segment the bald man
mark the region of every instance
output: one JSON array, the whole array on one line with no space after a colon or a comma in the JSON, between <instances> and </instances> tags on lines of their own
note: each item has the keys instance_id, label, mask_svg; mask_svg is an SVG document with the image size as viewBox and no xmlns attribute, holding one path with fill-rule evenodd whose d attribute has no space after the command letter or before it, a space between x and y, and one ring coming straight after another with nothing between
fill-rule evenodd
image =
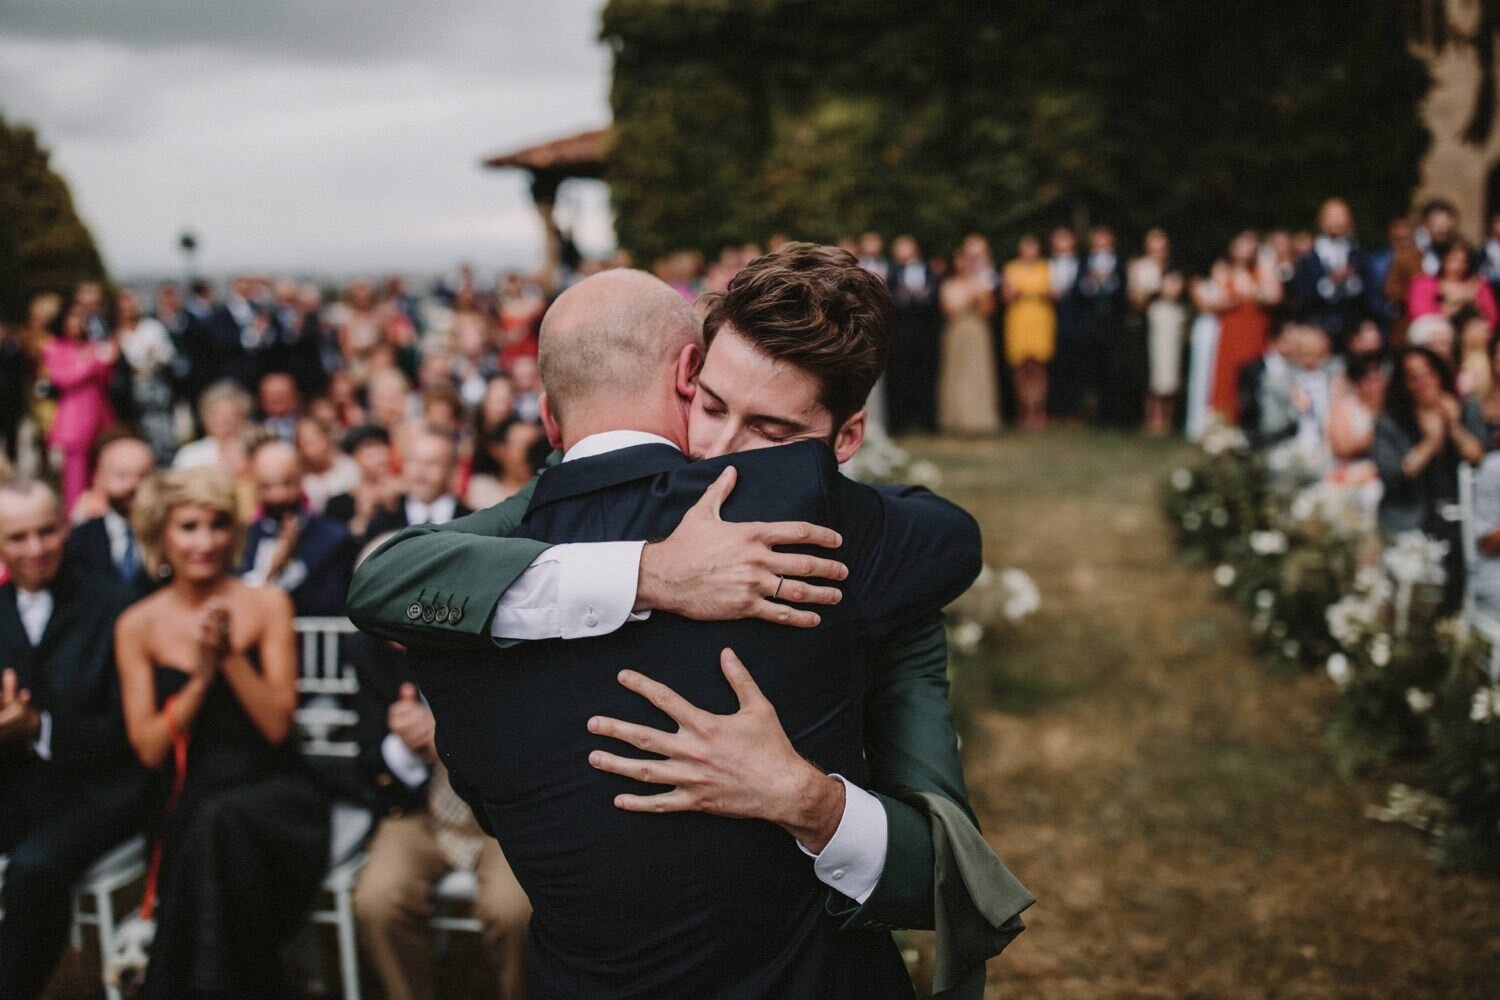
<instances>
[{"instance_id":1,"label":"bald man","mask_svg":"<svg viewBox=\"0 0 1500 1000\"><path fill-rule=\"evenodd\" d=\"M72 894L77 879L100 855L141 830L153 809L148 776L137 762L125 734L114 657L114 623L132 598L113 572L87 572L63 558L67 527L55 492L37 481L0 481L0 561L10 569L11 579L0 590L0 849L9 859L4 875L4 916L0 923L0 999L25 1000L40 996L67 941Z\"/></svg>"},{"instance_id":2,"label":"bald man","mask_svg":"<svg viewBox=\"0 0 1500 1000\"><path fill-rule=\"evenodd\" d=\"M297 616L341 616L358 547L345 525L334 519L308 513L301 497L302 467L296 448L276 438L260 445L252 455L251 464L262 516L248 528L241 570L245 581L254 584L274 584L289 593Z\"/></svg>"},{"instance_id":3,"label":"bald man","mask_svg":"<svg viewBox=\"0 0 1500 1000\"><path fill-rule=\"evenodd\" d=\"M105 502L103 513L78 525L69 534L65 558L77 569L116 575L136 599L146 595L156 584L147 574L138 542L130 523L131 512L138 489L155 473L155 459L149 444L135 432L117 427L105 432L95 446L96 459L93 489Z\"/></svg>"}]
</instances>

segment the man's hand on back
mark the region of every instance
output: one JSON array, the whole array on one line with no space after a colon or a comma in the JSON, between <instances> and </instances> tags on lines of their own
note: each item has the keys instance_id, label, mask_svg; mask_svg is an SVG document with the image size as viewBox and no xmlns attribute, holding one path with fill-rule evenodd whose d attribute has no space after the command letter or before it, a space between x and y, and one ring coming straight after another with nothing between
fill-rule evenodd
<instances>
[{"instance_id":1,"label":"man's hand on back","mask_svg":"<svg viewBox=\"0 0 1500 1000\"><path fill-rule=\"evenodd\" d=\"M602 751L591 752L588 762L597 769L649 783L675 786L670 791L652 795L618 795L614 805L628 811L655 813L697 811L733 818L763 819L780 825L812 853L820 853L836 832L844 811L844 784L823 773L799 755L784 732L776 712L732 649L721 653L722 671L738 698L739 710L731 715L717 715L700 710L666 686L627 669L619 675L620 684L645 698L679 724L675 734L602 716L589 719L589 730L665 758L660 760L628 758Z\"/></svg>"},{"instance_id":2,"label":"man's hand on back","mask_svg":"<svg viewBox=\"0 0 1500 1000\"><path fill-rule=\"evenodd\" d=\"M725 621L755 618L805 628L815 627L822 621L818 613L792 607L788 604L836 605L842 596L838 589L804 582L811 579L842 581L849 573L842 563L813 556L778 552L775 547L797 545L836 549L843 543L838 532L805 522L725 522L720 517L720 508L735 486L736 470L729 466L709 488L665 541L647 544L642 551L635 611L661 610L699 621Z\"/></svg>"}]
</instances>

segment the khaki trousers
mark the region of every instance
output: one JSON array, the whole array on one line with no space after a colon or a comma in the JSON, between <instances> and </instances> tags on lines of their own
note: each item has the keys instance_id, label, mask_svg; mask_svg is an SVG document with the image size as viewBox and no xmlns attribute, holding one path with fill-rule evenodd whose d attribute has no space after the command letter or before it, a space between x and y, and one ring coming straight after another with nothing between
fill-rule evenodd
<instances>
[{"instance_id":1,"label":"khaki trousers","mask_svg":"<svg viewBox=\"0 0 1500 1000\"><path fill-rule=\"evenodd\" d=\"M427 923L434 910L430 889L449 869L423 813L381 820L369 847L367 863L361 871L354 892L354 910L368 954L382 980L388 1000L433 1000L432 930ZM473 913L483 924L482 939L497 977L500 1000L525 1000L524 951L531 909L526 895L512 873L497 842L487 837L476 866L477 890Z\"/></svg>"}]
</instances>

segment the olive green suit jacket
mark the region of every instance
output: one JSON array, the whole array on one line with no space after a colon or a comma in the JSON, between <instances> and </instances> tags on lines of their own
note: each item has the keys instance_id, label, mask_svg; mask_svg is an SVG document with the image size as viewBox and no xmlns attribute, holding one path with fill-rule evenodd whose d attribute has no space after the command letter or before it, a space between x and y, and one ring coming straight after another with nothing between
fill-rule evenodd
<instances>
[{"instance_id":1,"label":"olive green suit jacket","mask_svg":"<svg viewBox=\"0 0 1500 1000\"><path fill-rule=\"evenodd\" d=\"M967 795L948 698L946 634L939 615L900 631L876 656L866 708L866 745L871 791L884 806L888 827L886 862L879 882L863 905L830 890L828 909L848 929L940 928L937 961L940 987L945 979L955 987L936 994L959 999L983 995L983 963L1024 929L1019 914L1035 900L982 841ZM532 490L532 485L503 503L439 526L409 526L374 551L356 571L348 594L348 615L362 630L412 647L482 648L492 643L489 621L502 594L549 544L510 536L527 509ZM940 799L957 807L934 811L932 802ZM947 831L967 825L960 836Z\"/></svg>"}]
</instances>

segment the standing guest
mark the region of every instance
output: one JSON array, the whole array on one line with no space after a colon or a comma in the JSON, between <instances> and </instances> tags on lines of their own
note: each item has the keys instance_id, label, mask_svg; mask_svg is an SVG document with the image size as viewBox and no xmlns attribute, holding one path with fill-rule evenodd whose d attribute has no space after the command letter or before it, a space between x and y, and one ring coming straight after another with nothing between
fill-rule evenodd
<instances>
[{"instance_id":1,"label":"standing guest","mask_svg":"<svg viewBox=\"0 0 1500 1000\"><path fill-rule=\"evenodd\" d=\"M1369 254L1366 264L1368 276L1367 310L1378 326L1383 342L1389 340L1395 323L1404 316L1405 298L1393 300L1387 298L1386 290L1396 258L1409 251L1413 244L1413 231L1411 223L1404 217L1395 217L1386 226L1387 245Z\"/></svg>"},{"instance_id":2,"label":"standing guest","mask_svg":"<svg viewBox=\"0 0 1500 1000\"><path fill-rule=\"evenodd\" d=\"M296 995L281 966L279 949L301 926L327 866L329 808L291 740L296 703L297 658L292 601L276 588L248 586L230 572L241 533L233 483L218 470L194 469L165 472L144 489L132 517L150 569L170 582L122 615L115 631L125 719L131 746L147 768L171 771L180 793L162 828L155 935L141 996L150 1000L203 996L252 998Z\"/></svg>"},{"instance_id":3,"label":"standing guest","mask_svg":"<svg viewBox=\"0 0 1500 1000\"><path fill-rule=\"evenodd\" d=\"M234 381L226 379L210 385L199 400L200 420L205 429L205 437L180 447L173 461L173 468L219 467L238 480L247 473L246 435L249 429L251 402L249 395Z\"/></svg>"},{"instance_id":4,"label":"standing guest","mask_svg":"<svg viewBox=\"0 0 1500 1000\"><path fill-rule=\"evenodd\" d=\"M50 468L50 456L45 443L50 434L57 410L57 390L46 378L42 363L45 350L55 337L54 330L61 306L61 297L52 293L45 293L32 298L28 305L27 320L20 334L20 340L29 363L28 390L26 394L31 421L35 431L36 467L43 472Z\"/></svg>"},{"instance_id":5,"label":"standing guest","mask_svg":"<svg viewBox=\"0 0 1500 1000\"><path fill-rule=\"evenodd\" d=\"M95 450L95 472L92 490L86 496L90 501L90 516L74 528L67 542L66 560L73 568L116 578L134 599L143 596L152 588L153 582L146 572L143 555L129 520L136 495L142 486L154 473L156 467L152 450L145 440L128 429L115 426L101 435Z\"/></svg>"},{"instance_id":6,"label":"standing guest","mask_svg":"<svg viewBox=\"0 0 1500 1000\"><path fill-rule=\"evenodd\" d=\"M1048 261L1041 257L1039 239L1028 233L1019 240L1017 258L1007 263L1002 274L1001 289L1005 304L1004 339L1007 362L1014 371L1020 424L1024 429L1042 429L1046 424L1047 366L1054 356L1056 335L1056 315L1052 300Z\"/></svg>"},{"instance_id":7,"label":"standing guest","mask_svg":"<svg viewBox=\"0 0 1500 1000\"><path fill-rule=\"evenodd\" d=\"M380 340L380 317L372 284L368 278L356 278L348 287L336 323L338 348L356 383L362 383L367 376L370 358Z\"/></svg>"},{"instance_id":8,"label":"standing guest","mask_svg":"<svg viewBox=\"0 0 1500 1000\"><path fill-rule=\"evenodd\" d=\"M1346 468L1354 463L1369 460L1373 452L1376 422L1383 409L1388 379L1383 365L1378 358L1356 355L1349 359L1345 376L1340 382L1329 414L1328 431L1330 450L1337 463Z\"/></svg>"},{"instance_id":9,"label":"standing guest","mask_svg":"<svg viewBox=\"0 0 1500 1000\"><path fill-rule=\"evenodd\" d=\"M938 305L938 282L931 270L922 260L916 239L909 235L900 235L892 243L893 266L888 281L895 312L891 361L888 370L888 417L892 434L912 430L931 432L936 431L936 386L938 375L938 336L941 325L941 316Z\"/></svg>"},{"instance_id":10,"label":"standing guest","mask_svg":"<svg viewBox=\"0 0 1500 1000\"><path fill-rule=\"evenodd\" d=\"M1081 267L1078 289L1084 301L1088 333L1085 354L1091 373L1090 379L1097 393L1100 418L1109 425L1123 427L1134 424L1142 410L1139 391L1140 375L1133 364L1133 355L1124 336L1126 305L1126 264L1117 251L1113 231L1106 226L1096 226L1089 233L1090 250Z\"/></svg>"},{"instance_id":11,"label":"standing guest","mask_svg":"<svg viewBox=\"0 0 1500 1000\"><path fill-rule=\"evenodd\" d=\"M474 409L468 438L474 443L474 447L465 458L461 474L465 482L482 475L497 476L500 471L499 466L482 444L489 439L498 428L514 416L513 395L509 379L505 376L496 376L487 383L484 395L480 402Z\"/></svg>"},{"instance_id":12,"label":"standing guest","mask_svg":"<svg viewBox=\"0 0 1500 1000\"><path fill-rule=\"evenodd\" d=\"M1188 312L1184 300L1186 288L1184 276L1179 271L1168 271L1163 276L1158 292L1146 308L1146 325L1148 340L1149 379L1146 409L1147 432L1157 435L1167 434L1175 422L1175 405L1181 390L1183 348L1187 334Z\"/></svg>"},{"instance_id":13,"label":"standing guest","mask_svg":"<svg viewBox=\"0 0 1500 1000\"><path fill-rule=\"evenodd\" d=\"M429 524L441 525L472 512L455 495L452 488L457 464L457 446L451 436L423 427L414 431L410 438L407 455L403 464L406 491L392 509L379 512L372 517L367 530L370 537L412 525Z\"/></svg>"},{"instance_id":14,"label":"standing guest","mask_svg":"<svg viewBox=\"0 0 1500 1000\"><path fill-rule=\"evenodd\" d=\"M1057 330L1055 353L1049 376L1049 410L1052 415L1074 424L1082 419L1087 380L1085 353L1087 334L1085 301L1078 289L1080 269L1076 248L1076 238L1071 230L1059 226L1050 236L1049 276L1052 296L1056 304Z\"/></svg>"},{"instance_id":15,"label":"standing guest","mask_svg":"<svg viewBox=\"0 0 1500 1000\"><path fill-rule=\"evenodd\" d=\"M1335 350L1341 352L1345 343L1365 317L1367 304L1367 267L1363 253L1353 239L1354 223L1348 204L1342 198L1330 198L1323 203L1318 214L1319 235L1315 239L1312 252L1298 260L1291 290L1291 302L1296 313L1304 322L1318 325L1328 332Z\"/></svg>"},{"instance_id":16,"label":"standing guest","mask_svg":"<svg viewBox=\"0 0 1500 1000\"><path fill-rule=\"evenodd\" d=\"M354 889L354 909L367 952L381 979L387 1000L430 1000L435 995L430 926L433 885L454 870L474 873L477 885L473 906L501 1000L523 1000L525 993L524 959L531 906L495 839L485 836L470 809L454 791L434 746L435 721L431 710L419 694L405 653L386 642L361 634L350 639L357 648L359 765L375 792L379 822Z\"/></svg>"},{"instance_id":17,"label":"standing guest","mask_svg":"<svg viewBox=\"0 0 1500 1000\"><path fill-rule=\"evenodd\" d=\"M1478 313L1493 327L1500 325L1500 313L1491 286L1474 271L1472 254L1467 244L1460 239L1453 239L1441 259L1441 271L1437 274L1421 274L1414 276L1410 283L1408 301L1408 314L1413 320L1426 315L1444 315L1457 329L1462 326L1467 314Z\"/></svg>"},{"instance_id":18,"label":"standing guest","mask_svg":"<svg viewBox=\"0 0 1500 1000\"><path fill-rule=\"evenodd\" d=\"M224 301L214 306L208 320L208 325L214 353L214 377L233 380L245 391L254 390L259 374L254 354L259 338L256 310L251 298L254 293L253 281L249 277L241 275L232 280L229 292Z\"/></svg>"},{"instance_id":19,"label":"standing guest","mask_svg":"<svg viewBox=\"0 0 1500 1000\"><path fill-rule=\"evenodd\" d=\"M1463 315L1463 323L1456 333L1456 376L1459 392L1463 398L1481 399L1488 394L1491 386L1491 365L1489 348L1494 328L1481 315L1467 310Z\"/></svg>"},{"instance_id":20,"label":"standing guest","mask_svg":"<svg viewBox=\"0 0 1500 1000\"><path fill-rule=\"evenodd\" d=\"M206 325L185 306L180 289L171 283L158 287L155 303L155 316L165 329L174 349L171 374L174 408L186 407L196 424L195 403L214 376L213 343ZM201 426L195 432L201 435ZM161 463L170 463L170 457Z\"/></svg>"},{"instance_id":21,"label":"standing guest","mask_svg":"<svg viewBox=\"0 0 1500 1000\"><path fill-rule=\"evenodd\" d=\"M122 289L116 297L116 320L115 335L123 364L133 422L150 445L158 463L170 463L178 444L174 422L173 376L177 360L176 349L165 326L155 318L142 315L138 298L134 292Z\"/></svg>"},{"instance_id":22,"label":"standing guest","mask_svg":"<svg viewBox=\"0 0 1500 1000\"><path fill-rule=\"evenodd\" d=\"M891 265L884 252L884 240L878 232L867 231L859 237L858 261L861 267L885 281L889 280Z\"/></svg>"},{"instance_id":23,"label":"standing guest","mask_svg":"<svg viewBox=\"0 0 1500 1000\"><path fill-rule=\"evenodd\" d=\"M1194 284L1194 297L1199 310L1214 313L1220 323L1214 362L1210 405L1232 424L1239 421L1238 385L1240 369L1264 353L1271 320L1269 311L1281 301L1282 287L1275 272L1258 261L1257 236L1246 230L1231 240L1227 260L1216 264L1208 279Z\"/></svg>"},{"instance_id":24,"label":"standing guest","mask_svg":"<svg viewBox=\"0 0 1500 1000\"><path fill-rule=\"evenodd\" d=\"M47 344L42 355L42 375L58 393L57 411L48 439L49 446L62 453L62 482L64 507L68 510L87 487L89 477L88 458L95 439L115 419L107 395L110 374L119 355L114 341L88 341L83 307L75 305L61 315L56 337Z\"/></svg>"},{"instance_id":25,"label":"standing guest","mask_svg":"<svg viewBox=\"0 0 1500 1000\"><path fill-rule=\"evenodd\" d=\"M491 433L489 438L476 444L476 453L481 450L487 453L499 471L494 474L478 474L471 477L465 496L466 505L477 511L501 502L517 493L541 470L532 457L543 437L541 426L512 417Z\"/></svg>"},{"instance_id":26,"label":"standing guest","mask_svg":"<svg viewBox=\"0 0 1500 1000\"><path fill-rule=\"evenodd\" d=\"M332 429L336 431L347 431L367 423L368 419L365 407L359 401L357 388L348 372L339 368L330 374L326 396L333 409L333 418Z\"/></svg>"},{"instance_id":27,"label":"standing guest","mask_svg":"<svg viewBox=\"0 0 1500 1000\"><path fill-rule=\"evenodd\" d=\"M393 368L377 370L370 375L367 387L369 421L386 429L399 453L403 447L408 423L412 416L412 397L410 381L399 371Z\"/></svg>"},{"instance_id":28,"label":"standing guest","mask_svg":"<svg viewBox=\"0 0 1500 1000\"><path fill-rule=\"evenodd\" d=\"M295 381L290 374L282 372L269 372L261 378L258 389L258 398L261 426L281 440L289 443L294 441L301 408L301 397Z\"/></svg>"},{"instance_id":29,"label":"standing guest","mask_svg":"<svg viewBox=\"0 0 1500 1000\"><path fill-rule=\"evenodd\" d=\"M375 425L365 425L351 430L343 439L341 447L360 469L360 479L348 492L331 497L324 510L325 515L344 522L357 544L362 545L371 535L370 526L373 519L393 513L401 498L399 479L392 472L391 438L385 429Z\"/></svg>"},{"instance_id":30,"label":"standing guest","mask_svg":"<svg viewBox=\"0 0 1500 1000\"><path fill-rule=\"evenodd\" d=\"M80 309L87 339L96 343L109 339L111 330L111 326L107 318L102 286L96 281L86 281L79 285L74 292L72 305Z\"/></svg>"},{"instance_id":31,"label":"standing guest","mask_svg":"<svg viewBox=\"0 0 1500 1000\"><path fill-rule=\"evenodd\" d=\"M984 279L988 264L986 248L965 239L964 248L955 256L954 273L940 288L940 304L948 322L942 334L940 376L938 385L939 427L946 433L971 434L991 434L1000 430L999 392L989 320L995 309L992 285Z\"/></svg>"},{"instance_id":32,"label":"standing guest","mask_svg":"<svg viewBox=\"0 0 1500 1000\"><path fill-rule=\"evenodd\" d=\"M351 457L335 447L328 428L311 417L305 417L297 422L295 445L303 471L302 482L302 493L312 513L321 514L331 498L346 493L355 487L360 478L360 469Z\"/></svg>"},{"instance_id":33,"label":"standing guest","mask_svg":"<svg viewBox=\"0 0 1500 1000\"><path fill-rule=\"evenodd\" d=\"M1450 202L1439 198L1424 203L1421 212L1421 223L1413 235L1411 243L1394 254L1384 291L1386 300L1402 312L1391 331L1394 343L1401 344L1410 318L1406 311L1412 282L1419 275L1437 276L1441 273L1443 259L1455 238L1458 219L1457 210Z\"/></svg>"},{"instance_id":34,"label":"standing guest","mask_svg":"<svg viewBox=\"0 0 1500 1000\"><path fill-rule=\"evenodd\" d=\"M540 396L543 388L537 358L529 356L523 356L517 359L510 372L513 394L513 403L516 415L525 420L534 422L540 419Z\"/></svg>"},{"instance_id":35,"label":"standing guest","mask_svg":"<svg viewBox=\"0 0 1500 1000\"><path fill-rule=\"evenodd\" d=\"M254 586L270 584L289 594L298 616L334 616L342 614L356 549L347 527L336 519L305 513L301 501L302 470L294 447L272 438L255 449L251 462L261 516L249 525L239 568L242 579Z\"/></svg>"},{"instance_id":36,"label":"standing guest","mask_svg":"<svg viewBox=\"0 0 1500 1000\"><path fill-rule=\"evenodd\" d=\"M1157 419L1159 394L1153 389L1153 378L1160 373L1154 365L1151 331L1147 315L1151 305L1161 296L1163 282L1171 266L1170 241L1163 229L1153 227L1144 235L1142 254L1129 262L1126 273L1126 289L1129 308L1125 327L1129 350L1135 355L1130 361L1131 370L1145 371L1146 376L1144 391L1144 416L1150 433L1159 434L1166 432ZM1177 361L1180 367L1180 347Z\"/></svg>"},{"instance_id":37,"label":"standing guest","mask_svg":"<svg viewBox=\"0 0 1500 1000\"><path fill-rule=\"evenodd\" d=\"M88 573L63 557L67 526L55 493L35 480L0 480L0 561L9 569L10 581L0 586L0 760L0 854L9 855L4 875L4 916L0 923L0 998L28 1000L40 997L68 939L75 882L100 855L140 830L151 808L148 777L132 758L121 721L112 636L116 619L131 600L112 574Z\"/></svg>"},{"instance_id":38,"label":"standing guest","mask_svg":"<svg viewBox=\"0 0 1500 1000\"><path fill-rule=\"evenodd\" d=\"M1377 321L1373 319L1365 319L1355 330L1352 336L1345 341L1343 354L1348 359L1356 356L1371 357L1383 360L1385 345L1383 334Z\"/></svg>"},{"instance_id":39,"label":"standing guest","mask_svg":"<svg viewBox=\"0 0 1500 1000\"><path fill-rule=\"evenodd\" d=\"M0 322L0 438L4 439L4 455L11 465L19 458L19 436L21 420L26 413L26 402L32 378L32 364L19 330L6 323Z\"/></svg>"}]
</instances>

